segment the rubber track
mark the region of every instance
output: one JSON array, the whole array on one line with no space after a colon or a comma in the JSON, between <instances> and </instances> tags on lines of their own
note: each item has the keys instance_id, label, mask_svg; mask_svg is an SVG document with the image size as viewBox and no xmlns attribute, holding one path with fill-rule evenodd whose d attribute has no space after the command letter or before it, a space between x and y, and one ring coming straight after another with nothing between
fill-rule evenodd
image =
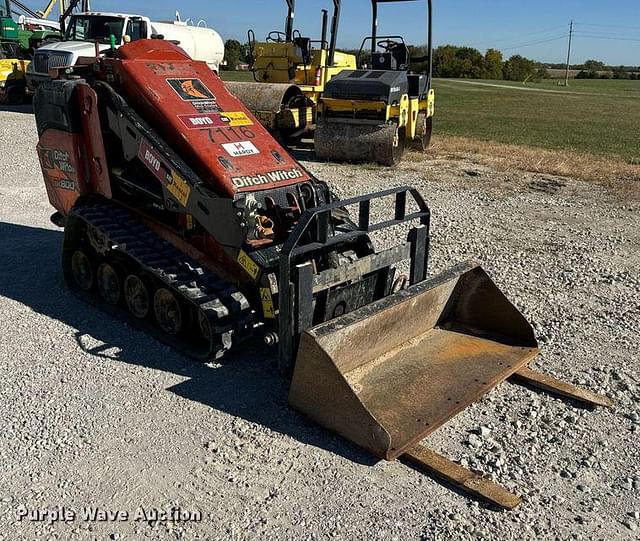
<instances>
[{"instance_id":1,"label":"rubber track","mask_svg":"<svg viewBox=\"0 0 640 541\"><path fill-rule=\"evenodd\" d=\"M155 337L188 355L204 360L218 359L233 346L249 336L253 325L253 312L246 298L242 293L150 230L147 226L135 218L128 210L110 203L95 203L73 209L68 218L65 233L64 258L69 257L78 246L73 239L79 238L78 234L88 238L87 227L91 226L101 232L108 240L112 250L124 255L138 266L138 270L151 275L166 288L192 306L196 315L200 309L208 320L211 333L208 347L198 347L177 336L167 335L149 319L139 320L130 315L124 306L112 306L104 302L97 293L90 294L73 287L72 280L67 275L67 282L85 299L147 331ZM78 218L85 226L85 231L81 232L77 228Z\"/></svg>"}]
</instances>

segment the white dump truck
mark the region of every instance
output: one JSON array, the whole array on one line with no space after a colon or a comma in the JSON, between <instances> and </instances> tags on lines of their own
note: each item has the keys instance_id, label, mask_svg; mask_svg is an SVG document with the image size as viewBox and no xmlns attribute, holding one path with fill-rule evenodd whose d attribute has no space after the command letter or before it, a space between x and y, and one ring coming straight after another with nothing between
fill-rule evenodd
<instances>
[{"instance_id":1,"label":"white dump truck","mask_svg":"<svg viewBox=\"0 0 640 541\"><path fill-rule=\"evenodd\" d=\"M181 21L167 22L152 22L149 18L138 15L97 12L85 12L72 15L68 21L63 41L47 44L41 47L36 51L32 62L27 70L27 84L32 89L40 82L49 78L49 69L74 66L79 57L91 57L96 55L96 42L102 52L108 50L114 40L117 47L134 40L157 37L176 43L195 60L205 61L212 70L218 72L224 56L224 43L220 35L213 29L198 25L194 26Z\"/></svg>"}]
</instances>

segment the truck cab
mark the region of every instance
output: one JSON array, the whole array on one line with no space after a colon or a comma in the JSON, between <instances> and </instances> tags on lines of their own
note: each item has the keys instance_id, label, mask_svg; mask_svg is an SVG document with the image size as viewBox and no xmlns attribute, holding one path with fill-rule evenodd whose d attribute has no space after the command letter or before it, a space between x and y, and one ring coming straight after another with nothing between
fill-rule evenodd
<instances>
[{"instance_id":1,"label":"truck cab","mask_svg":"<svg viewBox=\"0 0 640 541\"><path fill-rule=\"evenodd\" d=\"M50 78L49 70L74 66L80 57L95 57L97 52L104 53L113 46L117 48L129 42L156 37L161 37L178 45L193 59L205 61L210 69L217 72L224 56L224 43L220 35L214 30L205 26L193 26L181 21L165 22L152 22L149 18L137 15L114 13L85 12L71 16L67 24L63 41L49 44L40 48L35 52L33 61L27 70L27 83L31 91L41 82Z\"/></svg>"},{"instance_id":2,"label":"truck cab","mask_svg":"<svg viewBox=\"0 0 640 541\"><path fill-rule=\"evenodd\" d=\"M97 46L102 53L109 49L113 45L119 47L127 42L151 37L151 20L145 16L111 13L87 12L72 15L67 25L63 41L45 45L36 51L27 73L27 82L32 89L40 82L49 78L49 70L74 65L80 57L90 57L95 56Z\"/></svg>"},{"instance_id":3,"label":"truck cab","mask_svg":"<svg viewBox=\"0 0 640 541\"><path fill-rule=\"evenodd\" d=\"M98 42L111 45L111 36L115 36L115 45L120 47L124 42L125 36L129 36L129 41L148 38L151 25L150 20L146 17L135 15L100 13L85 13L77 15L73 15L70 19L65 34L65 41Z\"/></svg>"}]
</instances>

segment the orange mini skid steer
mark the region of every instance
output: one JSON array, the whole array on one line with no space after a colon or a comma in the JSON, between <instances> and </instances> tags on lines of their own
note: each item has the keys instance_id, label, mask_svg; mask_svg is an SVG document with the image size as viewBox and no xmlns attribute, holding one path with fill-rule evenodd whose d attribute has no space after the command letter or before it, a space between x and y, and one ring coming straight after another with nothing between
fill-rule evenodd
<instances>
[{"instance_id":1,"label":"orange mini skid steer","mask_svg":"<svg viewBox=\"0 0 640 541\"><path fill-rule=\"evenodd\" d=\"M504 490L416 444L426 435L514 373L534 384L540 377L523 367L539 350L531 326L477 265L464 263L441 275L427 279L430 210L417 190L403 187L336 202L327 187L296 162L202 62L193 61L175 45L161 40L138 40L100 59L85 59L72 77L59 78L38 86L34 104L39 135L38 152L49 198L56 211L51 220L65 229L62 264L67 285L79 295L115 315L128 320L185 353L205 361L218 358L247 338L255 337L277 347L282 373L291 376L290 405L383 459L405 456L475 493L510 508L520 500ZM394 246L377 252L372 237L378 231L405 226L408 234ZM576 396L578 390L547 377L544 387ZM391 199L389 216L374 211L381 199ZM410 275L403 280L396 267L405 260ZM606 399L582 392L585 401L606 403Z\"/></svg>"}]
</instances>

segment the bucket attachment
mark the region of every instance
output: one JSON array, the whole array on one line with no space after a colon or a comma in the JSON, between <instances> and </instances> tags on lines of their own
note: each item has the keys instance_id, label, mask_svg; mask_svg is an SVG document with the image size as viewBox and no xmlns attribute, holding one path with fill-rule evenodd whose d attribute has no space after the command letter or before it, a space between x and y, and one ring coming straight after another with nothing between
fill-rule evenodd
<instances>
[{"instance_id":1,"label":"bucket attachment","mask_svg":"<svg viewBox=\"0 0 640 541\"><path fill-rule=\"evenodd\" d=\"M381 458L393 460L529 362L539 351L531 326L479 266L473 263L464 263L432 279L424 281L355 311L304 332L301 338L289 396L290 405L325 427L336 432Z\"/></svg>"}]
</instances>

